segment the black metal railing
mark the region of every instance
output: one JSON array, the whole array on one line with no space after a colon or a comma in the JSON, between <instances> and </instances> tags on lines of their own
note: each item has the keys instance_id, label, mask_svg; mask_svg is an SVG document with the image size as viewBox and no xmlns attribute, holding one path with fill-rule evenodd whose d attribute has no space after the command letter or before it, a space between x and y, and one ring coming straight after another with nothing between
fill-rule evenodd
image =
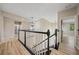
<instances>
[{"instance_id":1,"label":"black metal railing","mask_svg":"<svg viewBox=\"0 0 79 59\"><path fill-rule=\"evenodd\" d=\"M40 33L40 34L46 34L48 36L48 44L47 45L48 45L48 53L47 54L49 55L49 36L50 36L50 31L49 30L47 32L40 32L40 31L20 30L18 31L18 40L24 45L24 47L26 47L26 32L31 32L31 33ZM24 44L20 41L20 38L19 35L20 35L20 31L23 31L24 32ZM29 49L30 50L30 49ZM31 51L30 51L31 52ZM33 54L33 53L32 54Z\"/></svg>"},{"instance_id":2,"label":"black metal railing","mask_svg":"<svg viewBox=\"0 0 79 59\"><path fill-rule=\"evenodd\" d=\"M39 45L47 40L48 38L46 38L46 39L34 46L33 48L37 47ZM48 37L50 38L56 34L54 34Z\"/></svg>"},{"instance_id":3,"label":"black metal railing","mask_svg":"<svg viewBox=\"0 0 79 59\"><path fill-rule=\"evenodd\" d=\"M54 34L52 35L50 35L50 31L49 30L46 32L35 31L25 30L20 30L19 28L18 33L18 39L22 44L30 53L34 55L35 54L37 53L32 52L26 45L26 32L37 33L43 34L47 35L47 38L36 45L35 45L31 48L35 48L40 45L44 42L47 41L47 48L43 49L39 51L38 52L46 50L45 54L46 53L48 56L50 54L50 50L49 39L50 38L54 36L56 37L55 42L55 49L58 49L58 45L59 47L57 40L57 31L59 30L56 29ZM23 31L24 33L24 44L20 39L20 31ZM40 52L40 54L41 54L41 53Z\"/></svg>"},{"instance_id":4,"label":"black metal railing","mask_svg":"<svg viewBox=\"0 0 79 59\"><path fill-rule=\"evenodd\" d=\"M49 38L53 37L54 35L55 37L55 46L53 46L54 49L58 50L59 44L60 43L56 41L59 41L57 39L57 35L58 29L55 29L55 33L49 36ZM46 38L46 39L42 41L33 47L31 48L34 48L38 46L39 45L40 45L47 40L48 40L48 38ZM46 49L47 51L48 48L43 49L38 51L40 52L44 51L46 52L44 53L48 54L48 52L45 51ZM53 48L50 46L49 44L49 48L50 48ZM49 55L51 51L49 50ZM50 40L50 39L49 39L49 40Z\"/></svg>"}]
</instances>

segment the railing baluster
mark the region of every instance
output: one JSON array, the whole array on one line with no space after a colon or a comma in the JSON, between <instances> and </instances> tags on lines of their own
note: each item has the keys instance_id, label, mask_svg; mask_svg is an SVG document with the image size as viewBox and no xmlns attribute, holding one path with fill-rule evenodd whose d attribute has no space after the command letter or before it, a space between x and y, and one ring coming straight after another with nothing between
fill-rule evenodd
<instances>
[{"instance_id":1,"label":"railing baluster","mask_svg":"<svg viewBox=\"0 0 79 59\"><path fill-rule=\"evenodd\" d=\"M24 44L26 47L26 32L24 30Z\"/></svg>"},{"instance_id":2,"label":"railing baluster","mask_svg":"<svg viewBox=\"0 0 79 59\"><path fill-rule=\"evenodd\" d=\"M20 32L18 28L18 40L20 40L20 36L19 38Z\"/></svg>"}]
</instances>

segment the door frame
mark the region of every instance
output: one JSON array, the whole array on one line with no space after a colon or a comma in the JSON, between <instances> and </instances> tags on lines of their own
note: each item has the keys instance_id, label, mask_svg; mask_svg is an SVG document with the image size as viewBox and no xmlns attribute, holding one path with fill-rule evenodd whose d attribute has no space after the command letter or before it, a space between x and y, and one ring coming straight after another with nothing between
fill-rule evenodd
<instances>
[{"instance_id":1,"label":"door frame","mask_svg":"<svg viewBox=\"0 0 79 59\"><path fill-rule=\"evenodd\" d=\"M74 48L76 46L76 42L77 30L78 30L76 25L77 25L76 21L77 23L77 16L76 15L74 16L69 16L61 18L61 42L62 44L63 36L63 29L62 28L63 20L69 18L74 18L75 22L75 33L74 44Z\"/></svg>"}]
</instances>

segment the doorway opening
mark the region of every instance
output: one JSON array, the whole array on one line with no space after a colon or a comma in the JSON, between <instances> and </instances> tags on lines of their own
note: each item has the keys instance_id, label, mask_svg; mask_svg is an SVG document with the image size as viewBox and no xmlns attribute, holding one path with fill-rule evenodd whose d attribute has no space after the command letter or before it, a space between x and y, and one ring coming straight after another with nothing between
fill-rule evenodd
<instances>
[{"instance_id":1,"label":"doorway opening","mask_svg":"<svg viewBox=\"0 0 79 59\"><path fill-rule=\"evenodd\" d=\"M75 45L75 19L73 17L69 17L62 20L62 43L67 44L65 45L69 45L68 46L73 48Z\"/></svg>"},{"instance_id":2,"label":"doorway opening","mask_svg":"<svg viewBox=\"0 0 79 59\"><path fill-rule=\"evenodd\" d=\"M76 21L75 17L66 17L68 18L63 18L61 21L61 43L59 49L60 50L68 54L76 54L77 52L75 48L76 42L76 23L75 19Z\"/></svg>"}]
</instances>

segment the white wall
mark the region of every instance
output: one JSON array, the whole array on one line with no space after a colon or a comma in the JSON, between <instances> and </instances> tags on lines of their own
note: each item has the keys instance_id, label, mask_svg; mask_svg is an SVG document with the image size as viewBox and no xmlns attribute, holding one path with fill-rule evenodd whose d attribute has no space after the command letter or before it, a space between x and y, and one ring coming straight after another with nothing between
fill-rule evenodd
<instances>
[{"instance_id":1,"label":"white wall","mask_svg":"<svg viewBox=\"0 0 79 59\"><path fill-rule=\"evenodd\" d=\"M0 41L5 41L10 39L14 39L18 37L16 36L15 35L15 21L19 21L22 22L21 27L21 29L28 29L29 28L29 24L27 19L13 14L2 11L0 11ZM22 34L20 35L22 36ZM22 39L23 39L24 38L22 38Z\"/></svg>"},{"instance_id":2,"label":"white wall","mask_svg":"<svg viewBox=\"0 0 79 59\"><path fill-rule=\"evenodd\" d=\"M0 40L1 42L4 38L4 22L3 17L1 11L0 12Z\"/></svg>"},{"instance_id":3,"label":"white wall","mask_svg":"<svg viewBox=\"0 0 79 59\"><path fill-rule=\"evenodd\" d=\"M5 17L4 18L4 34L5 40L12 38L14 38L15 34L14 36L15 30L14 21L12 19Z\"/></svg>"}]
</instances>

